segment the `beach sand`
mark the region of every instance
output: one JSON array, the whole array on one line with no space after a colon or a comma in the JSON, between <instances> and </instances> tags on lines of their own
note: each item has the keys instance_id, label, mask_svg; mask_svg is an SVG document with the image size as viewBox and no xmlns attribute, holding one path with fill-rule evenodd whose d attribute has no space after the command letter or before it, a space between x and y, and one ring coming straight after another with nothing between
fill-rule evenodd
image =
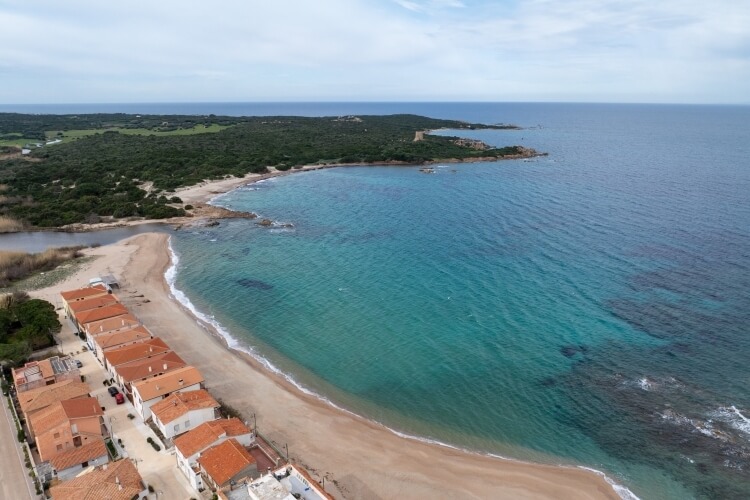
<instances>
[{"instance_id":1,"label":"beach sand","mask_svg":"<svg viewBox=\"0 0 750 500\"><path fill-rule=\"evenodd\" d=\"M58 285L31 293L59 305L59 291L86 285L90 277L110 272L121 278L123 287L118 296L154 334L164 339L179 355L202 371L206 380L206 387L213 395L241 411L250 424L255 412L259 430L281 446L288 445L291 458L307 467L316 479L326 478L326 489L336 497L365 499L388 498L488 498L615 499L620 497L602 476L583 469L542 465L493 458L400 437L381 426L337 409L301 392L282 378L271 373L249 356L228 349L223 341L210 331L171 297L163 275L170 264L167 235L150 233L133 237L109 246L86 250L85 253L100 256L88 266Z\"/></svg>"}]
</instances>

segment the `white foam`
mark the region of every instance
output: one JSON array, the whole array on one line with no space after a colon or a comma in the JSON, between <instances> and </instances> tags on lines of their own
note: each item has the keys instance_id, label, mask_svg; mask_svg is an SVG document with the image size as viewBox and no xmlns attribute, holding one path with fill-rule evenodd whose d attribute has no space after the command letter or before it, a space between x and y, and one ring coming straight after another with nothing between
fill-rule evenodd
<instances>
[{"instance_id":1,"label":"white foam","mask_svg":"<svg viewBox=\"0 0 750 500\"><path fill-rule=\"evenodd\" d=\"M750 435L750 420L744 415L733 405L729 407L721 407L715 412L715 416L729 423L730 426L737 430L746 434Z\"/></svg>"},{"instance_id":2,"label":"white foam","mask_svg":"<svg viewBox=\"0 0 750 500\"><path fill-rule=\"evenodd\" d=\"M376 420L368 419L356 413L339 406L327 398L302 385L291 376L277 367L269 360L258 353L251 347L242 346L236 338L213 317L200 312L183 292L177 288L175 284L179 261L179 257L172 245L171 235L168 240L168 246L171 258L171 264L165 273L165 278L173 298L189 311L198 319L197 324L202 328L210 332L206 325L209 325L225 339L229 348L246 353L251 356L274 374L282 377L296 388L305 394L315 398L336 409L354 417L374 423L399 437L432 445L448 448L470 454L490 457L505 460L518 461L514 459L491 453L481 453L452 445L435 439L413 435L396 430ZM583 466L578 467L592 472L603 477L612 487L622 500L641 500L627 488L618 484L602 472L595 469Z\"/></svg>"}]
</instances>

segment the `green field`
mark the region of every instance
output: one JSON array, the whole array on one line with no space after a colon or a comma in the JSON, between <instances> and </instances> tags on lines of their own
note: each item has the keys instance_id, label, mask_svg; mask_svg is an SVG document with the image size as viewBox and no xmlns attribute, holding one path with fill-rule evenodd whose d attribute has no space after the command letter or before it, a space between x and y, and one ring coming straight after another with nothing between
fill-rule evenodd
<instances>
[{"instance_id":1,"label":"green field","mask_svg":"<svg viewBox=\"0 0 750 500\"><path fill-rule=\"evenodd\" d=\"M216 133L230 127L225 125L212 124L208 126L200 124L190 128L181 128L174 130L154 130L143 128L133 128L113 127L101 129L89 129L60 131L54 130L50 131L46 131L47 140L52 140L58 138L62 139L62 142L57 144L65 143L85 137L106 132L117 132L126 135L159 136L173 136L190 135L206 133ZM0 140L0 146L15 146L20 148L29 143L37 143L42 142L38 139L30 138L26 138L20 133L8 134L17 136L13 138L8 138Z\"/></svg>"}]
</instances>

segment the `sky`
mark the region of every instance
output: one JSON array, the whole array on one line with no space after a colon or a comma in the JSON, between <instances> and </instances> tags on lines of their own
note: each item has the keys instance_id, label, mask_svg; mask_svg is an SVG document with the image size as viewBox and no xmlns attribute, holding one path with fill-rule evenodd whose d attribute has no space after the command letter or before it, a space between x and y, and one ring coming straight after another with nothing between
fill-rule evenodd
<instances>
[{"instance_id":1,"label":"sky","mask_svg":"<svg viewBox=\"0 0 750 500\"><path fill-rule=\"evenodd\" d=\"M328 101L477 101L634 102L750 104L750 0L405 0L214 0L198 2L190 0L0 0L0 103L259 102Z\"/></svg>"}]
</instances>

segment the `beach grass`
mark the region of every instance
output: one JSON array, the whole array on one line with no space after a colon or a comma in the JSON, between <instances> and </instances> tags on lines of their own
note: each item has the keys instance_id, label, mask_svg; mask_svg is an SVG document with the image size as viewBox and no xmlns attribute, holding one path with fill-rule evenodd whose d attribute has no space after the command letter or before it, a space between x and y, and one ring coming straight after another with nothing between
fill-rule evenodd
<instances>
[{"instance_id":1,"label":"beach grass","mask_svg":"<svg viewBox=\"0 0 750 500\"><path fill-rule=\"evenodd\" d=\"M9 216L0 216L0 233L11 233L21 231L24 229L23 223ZM0 201L2 201L3 195L0 195Z\"/></svg>"},{"instance_id":2,"label":"beach grass","mask_svg":"<svg viewBox=\"0 0 750 500\"><path fill-rule=\"evenodd\" d=\"M16 287L20 282L37 274L46 275L42 281L47 282L46 274L54 270L64 263L77 259L81 256L80 251L83 247L62 247L49 249L42 252L33 254L11 251L0 251L0 287Z\"/></svg>"}]
</instances>

